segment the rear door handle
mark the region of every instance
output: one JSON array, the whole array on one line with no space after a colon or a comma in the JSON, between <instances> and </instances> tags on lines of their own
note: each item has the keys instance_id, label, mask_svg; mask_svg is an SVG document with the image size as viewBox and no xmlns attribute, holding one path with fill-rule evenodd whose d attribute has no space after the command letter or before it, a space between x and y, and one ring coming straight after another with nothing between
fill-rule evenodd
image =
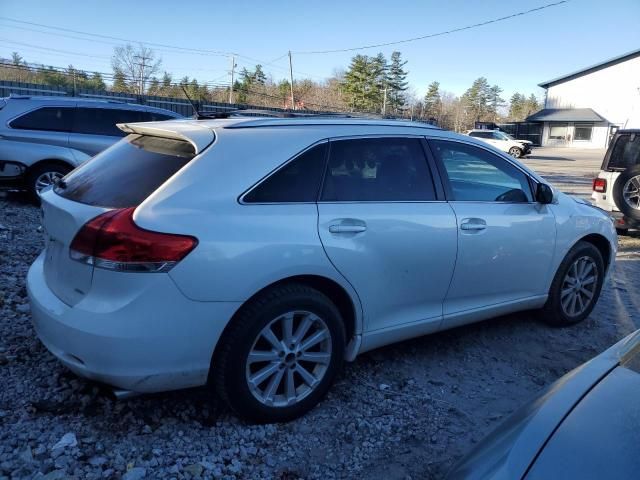
<instances>
[{"instance_id":1,"label":"rear door handle","mask_svg":"<svg viewBox=\"0 0 640 480\"><path fill-rule=\"evenodd\" d=\"M462 220L460 226L460 230L471 231L478 231L485 230L487 227L486 221L482 219L478 218L468 218Z\"/></svg>"},{"instance_id":2,"label":"rear door handle","mask_svg":"<svg viewBox=\"0 0 640 480\"><path fill-rule=\"evenodd\" d=\"M335 220L328 226L329 232L337 234L344 233L361 233L367 230L366 222L360 220L350 219L338 219L340 220Z\"/></svg>"}]
</instances>

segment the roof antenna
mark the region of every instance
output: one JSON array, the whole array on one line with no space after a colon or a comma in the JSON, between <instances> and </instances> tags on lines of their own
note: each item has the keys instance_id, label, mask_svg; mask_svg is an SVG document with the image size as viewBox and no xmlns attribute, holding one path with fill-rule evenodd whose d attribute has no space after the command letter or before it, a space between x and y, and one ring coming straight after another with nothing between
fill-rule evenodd
<instances>
[{"instance_id":1,"label":"roof antenna","mask_svg":"<svg viewBox=\"0 0 640 480\"><path fill-rule=\"evenodd\" d=\"M194 112L196 120L197 119L198 120L203 118L202 116L196 107L195 103L192 100L189 96L183 84L181 87L184 93Z\"/></svg>"}]
</instances>

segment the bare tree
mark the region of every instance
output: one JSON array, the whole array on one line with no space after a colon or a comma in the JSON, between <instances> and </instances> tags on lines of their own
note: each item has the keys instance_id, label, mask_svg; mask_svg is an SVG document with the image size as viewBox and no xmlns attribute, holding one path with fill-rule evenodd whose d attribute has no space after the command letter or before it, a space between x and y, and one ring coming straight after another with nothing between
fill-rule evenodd
<instances>
[{"instance_id":1,"label":"bare tree","mask_svg":"<svg viewBox=\"0 0 640 480\"><path fill-rule=\"evenodd\" d=\"M140 94L144 94L146 85L152 77L158 74L162 63L161 59L157 57L155 52L141 44L135 47L130 44L125 44L127 45L115 47L112 59L112 66L114 74L124 78L126 84L132 93Z\"/></svg>"}]
</instances>

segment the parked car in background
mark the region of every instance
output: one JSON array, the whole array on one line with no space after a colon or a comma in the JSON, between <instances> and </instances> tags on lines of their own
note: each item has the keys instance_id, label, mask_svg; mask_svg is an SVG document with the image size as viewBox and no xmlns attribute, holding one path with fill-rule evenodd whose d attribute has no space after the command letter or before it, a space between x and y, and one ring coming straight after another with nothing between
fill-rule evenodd
<instances>
[{"instance_id":1,"label":"parked car in background","mask_svg":"<svg viewBox=\"0 0 640 480\"><path fill-rule=\"evenodd\" d=\"M448 480L485 480L522 479L527 480L568 479L597 480L606 478L617 479L636 479L640 470L640 421L638 401L640 397L640 329L624 339L600 355L569 373L550 386L537 398L518 410L456 465L447 477Z\"/></svg>"},{"instance_id":2,"label":"parked car in background","mask_svg":"<svg viewBox=\"0 0 640 480\"><path fill-rule=\"evenodd\" d=\"M528 140L519 140L515 139L510 135L499 130L475 129L467 132L467 135L476 138L489 144L507 153L515 158L519 158L531 153L532 149L532 142Z\"/></svg>"},{"instance_id":3,"label":"parked car in background","mask_svg":"<svg viewBox=\"0 0 640 480\"><path fill-rule=\"evenodd\" d=\"M33 96L12 96L0 99L0 188L25 189L34 194L51 185L79 165L125 136L124 132L116 127L116 123L157 121L180 118L179 114L163 109L125 103L114 100L92 100L84 98L76 98Z\"/></svg>"},{"instance_id":4,"label":"parked car in background","mask_svg":"<svg viewBox=\"0 0 640 480\"><path fill-rule=\"evenodd\" d=\"M628 129L626 130L618 130L612 139L605 155L598 177L593 180L593 189L592 198L597 206L610 213L615 220L615 225L619 234L625 234L630 229L640 229L640 129Z\"/></svg>"},{"instance_id":5,"label":"parked car in background","mask_svg":"<svg viewBox=\"0 0 640 480\"><path fill-rule=\"evenodd\" d=\"M543 179L512 158L472 138L422 124L389 120L233 117L222 119L122 124L129 136L81 166L41 196L47 247L30 268L27 284L35 330L46 347L75 373L132 392L152 392L212 384L236 413L255 422L287 421L307 412L324 396L345 360L352 361L358 354L394 342L520 310L538 309L547 323L560 327L580 322L591 313L616 253L616 234L609 217L600 210L553 190Z\"/></svg>"}]
</instances>

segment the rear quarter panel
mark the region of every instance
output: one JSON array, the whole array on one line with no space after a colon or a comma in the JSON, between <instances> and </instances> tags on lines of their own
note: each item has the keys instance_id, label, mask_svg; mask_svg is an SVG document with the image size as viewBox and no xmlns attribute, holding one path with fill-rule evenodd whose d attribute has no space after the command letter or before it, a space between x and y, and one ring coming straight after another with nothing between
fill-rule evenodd
<instances>
[{"instance_id":1,"label":"rear quarter panel","mask_svg":"<svg viewBox=\"0 0 640 480\"><path fill-rule=\"evenodd\" d=\"M328 260L318 236L316 204L241 204L238 199L242 193L294 155L327 136L322 129L306 128L302 130L258 128L248 134L245 130L216 130L216 140L211 146L144 202L136 211L134 218L139 226L153 230L193 235L200 241L195 250L170 271L170 275L182 292L191 299L201 301L244 301L266 286L282 279L297 275L320 275L333 280L345 288L356 305L360 305L355 291Z\"/></svg>"}]
</instances>

